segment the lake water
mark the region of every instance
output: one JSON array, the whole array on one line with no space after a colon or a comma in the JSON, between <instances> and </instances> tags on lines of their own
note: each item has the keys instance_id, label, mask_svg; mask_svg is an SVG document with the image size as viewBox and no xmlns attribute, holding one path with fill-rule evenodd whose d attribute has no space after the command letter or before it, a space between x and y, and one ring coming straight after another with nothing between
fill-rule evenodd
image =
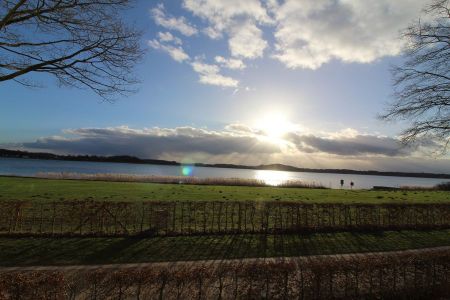
<instances>
[{"instance_id":1,"label":"lake water","mask_svg":"<svg viewBox=\"0 0 450 300\"><path fill-rule=\"evenodd\" d=\"M409 186L421 186L430 187L449 180L441 179L383 176L358 175L323 173L313 173L280 171L235 169L196 167L191 167L183 170L182 166L172 166L140 164L118 163L88 162L45 160L30 159L0 158L0 175L33 176L40 172L62 172L96 174L97 173L111 173L145 175L178 176L193 176L203 178L209 177L220 178L239 178L260 179L271 185L276 185L288 180L300 180L309 183L321 184L327 187L334 188L340 188L340 179L344 180L344 188L350 188L350 181L354 182L354 188L359 189L368 189L374 186L385 186L396 187L408 185Z\"/></svg>"}]
</instances>

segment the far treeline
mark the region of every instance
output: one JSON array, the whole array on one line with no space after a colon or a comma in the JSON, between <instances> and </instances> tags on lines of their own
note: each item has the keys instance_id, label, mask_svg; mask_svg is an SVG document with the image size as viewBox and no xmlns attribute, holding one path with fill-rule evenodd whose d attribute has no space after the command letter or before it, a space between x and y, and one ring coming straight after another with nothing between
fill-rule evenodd
<instances>
[{"instance_id":1,"label":"far treeline","mask_svg":"<svg viewBox=\"0 0 450 300\"><path fill-rule=\"evenodd\" d=\"M412 177L450 179L450 174L426 173L396 172L392 172L369 170L363 171L347 169L321 169L301 168L288 165L278 164L272 164L253 166L230 164L215 164L193 163L188 165L203 167L228 168L235 169L268 170L299 172L322 173L348 174L385 176ZM126 155L105 156L89 155L61 155L50 153L39 153L16 150L0 149L0 157L13 158L21 158L38 159L53 160L76 161L106 162L125 163L143 164L166 165L170 165L179 166L184 164L175 161L171 161L154 159L142 159L137 157Z\"/></svg>"}]
</instances>

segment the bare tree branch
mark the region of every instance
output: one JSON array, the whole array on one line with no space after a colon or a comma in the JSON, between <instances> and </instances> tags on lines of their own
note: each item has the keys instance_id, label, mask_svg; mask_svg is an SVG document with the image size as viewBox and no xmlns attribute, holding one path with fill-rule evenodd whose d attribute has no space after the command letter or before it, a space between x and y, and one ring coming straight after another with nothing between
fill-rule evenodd
<instances>
[{"instance_id":1,"label":"bare tree branch","mask_svg":"<svg viewBox=\"0 0 450 300\"><path fill-rule=\"evenodd\" d=\"M413 143L418 139L426 136L434 138L442 145L442 153L446 153L450 138L450 4L450 0L435 0L432 4L425 9L425 13L432 17L431 21L423 23L419 21L407 29L403 36L407 45L405 51L405 61L402 66L396 66L392 68L395 100L379 118L386 120L403 119L411 122L411 126L403 131L401 140L405 143Z\"/></svg>"},{"instance_id":2,"label":"bare tree branch","mask_svg":"<svg viewBox=\"0 0 450 300\"><path fill-rule=\"evenodd\" d=\"M54 75L61 85L65 85L91 89L102 97L109 100L118 94L126 94L134 91L133 86L138 81L132 75L132 69L142 56L143 52L139 43L141 34L138 30L131 28L122 23L120 15L121 10L129 6L129 0L3 0L0 4L0 83L6 81L13 80L21 83L30 82L21 77L31 73L48 73Z\"/></svg>"}]
</instances>

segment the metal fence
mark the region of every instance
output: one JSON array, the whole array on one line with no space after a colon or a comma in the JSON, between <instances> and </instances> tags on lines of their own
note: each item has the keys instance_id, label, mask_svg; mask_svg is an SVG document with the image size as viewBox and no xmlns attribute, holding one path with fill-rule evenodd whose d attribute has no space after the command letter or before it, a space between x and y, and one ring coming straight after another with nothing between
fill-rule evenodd
<instances>
[{"instance_id":1,"label":"metal fence","mask_svg":"<svg viewBox=\"0 0 450 300\"><path fill-rule=\"evenodd\" d=\"M423 229L450 228L450 204L309 204L293 202L225 201L162 201L130 202L84 201L71 202L65 201L53 202L13 201L15 202L1 201L0 206L0 234L73 235L123 236L136 235L147 235L151 236L208 234L309 232L347 230Z\"/></svg>"}]
</instances>

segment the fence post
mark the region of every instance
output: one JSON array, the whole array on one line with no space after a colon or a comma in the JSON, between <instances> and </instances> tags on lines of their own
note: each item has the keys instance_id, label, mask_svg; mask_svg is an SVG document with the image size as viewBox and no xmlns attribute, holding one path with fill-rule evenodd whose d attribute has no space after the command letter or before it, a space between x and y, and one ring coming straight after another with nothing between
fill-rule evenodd
<instances>
[{"instance_id":1,"label":"fence post","mask_svg":"<svg viewBox=\"0 0 450 300\"><path fill-rule=\"evenodd\" d=\"M197 220L196 215L197 217L197 211L198 205L196 202L193 206L194 210L193 215L194 229L194 233L198 232L197 231Z\"/></svg>"},{"instance_id":2,"label":"fence post","mask_svg":"<svg viewBox=\"0 0 450 300\"><path fill-rule=\"evenodd\" d=\"M207 212L206 209L207 211L206 204L208 203L204 202L203 203L203 232L205 235L206 231L207 216Z\"/></svg>"},{"instance_id":3,"label":"fence post","mask_svg":"<svg viewBox=\"0 0 450 300\"><path fill-rule=\"evenodd\" d=\"M323 212L323 208L322 205L317 205L317 204L313 206L313 208L316 214L316 221L315 228L320 228L321 226L321 221Z\"/></svg>"},{"instance_id":4,"label":"fence post","mask_svg":"<svg viewBox=\"0 0 450 300\"><path fill-rule=\"evenodd\" d=\"M140 229L140 233L144 232L143 231L144 220L145 212L145 202L142 202L141 213Z\"/></svg>"},{"instance_id":5,"label":"fence post","mask_svg":"<svg viewBox=\"0 0 450 300\"><path fill-rule=\"evenodd\" d=\"M182 235L184 232L184 202L180 202L181 204L181 214L180 227L180 231Z\"/></svg>"},{"instance_id":6,"label":"fence post","mask_svg":"<svg viewBox=\"0 0 450 300\"><path fill-rule=\"evenodd\" d=\"M165 235L167 236L169 233L169 208L170 208L168 203L164 206L165 208Z\"/></svg>"},{"instance_id":7,"label":"fence post","mask_svg":"<svg viewBox=\"0 0 450 300\"><path fill-rule=\"evenodd\" d=\"M244 232L247 232L247 210L248 204L246 201L244 204Z\"/></svg>"},{"instance_id":8,"label":"fence post","mask_svg":"<svg viewBox=\"0 0 450 300\"><path fill-rule=\"evenodd\" d=\"M55 202L51 203L53 204L53 210L52 219L51 232L52 236L54 233L54 229L56 214L56 204Z\"/></svg>"},{"instance_id":9,"label":"fence post","mask_svg":"<svg viewBox=\"0 0 450 300\"><path fill-rule=\"evenodd\" d=\"M43 217L43 205L41 202L40 207L40 219L39 232L42 233L42 229Z\"/></svg>"},{"instance_id":10,"label":"fence post","mask_svg":"<svg viewBox=\"0 0 450 300\"><path fill-rule=\"evenodd\" d=\"M255 203L252 203L251 208L251 218L250 216L252 228L252 233L256 232L255 231L255 224L256 210Z\"/></svg>"},{"instance_id":11,"label":"fence post","mask_svg":"<svg viewBox=\"0 0 450 300\"><path fill-rule=\"evenodd\" d=\"M307 204L303 206L305 219L305 227L307 230L309 226L308 217L308 204Z\"/></svg>"},{"instance_id":12,"label":"fence post","mask_svg":"<svg viewBox=\"0 0 450 300\"><path fill-rule=\"evenodd\" d=\"M227 232L228 224L228 204L230 203L224 203L226 204L225 207L225 232Z\"/></svg>"},{"instance_id":13,"label":"fence post","mask_svg":"<svg viewBox=\"0 0 450 300\"><path fill-rule=\"evenodd\" d=\"M176 233L176 213L177 203L179 202L175 201L173 203L173 208L172 215L173 213L172 220L172 232L175 233Z\"/></svg>"},{"instance_id":14,"label":"fence post","mask_svg":"<svg viewBox=\"0 0 450 300\"><path fill-rule=\"evenodd\" d=\"M189 206L188 204L189 210L189 222L188 229L190 235L192 232L192 224L191 226L192 218L192 203L190 202L188 202ZM195 220L194 221L195 223Z\"/></svg>"},{"instance_id":15,"label":"fence post","mask_svg":"<svg viewBox=\"0 0 450 300\"><path fill-rule=\"evenodd\" d=\"M231 213L230 218L231 216L231 223L230 225L231 229L230 227L231 232L233 232L235 223L234 221L235 209L235 202L233 202L235 201L231 202Z\"/></svg>"},{"instance_id":16,"label":"fence post","mask_svg":"<svg viewBox=\"0 0 450 300\"><path fill-rule=\"evenodd\" d=\"M80 213L79 224L79 234L81 235L82 233L83 217L85 202L82 203L82 208L79 213Z\"/></svg>"},{"instance_id":17,"label":"fence post","mask_svg":"<svg viewBox=\"0 0 450 300\"><path fill-rule=\"evenodd\" d=\"M238 229L237 229L240 234L241 232L241 202L238 202Z\"/></svg>"},{"instance_id":18,"label":"fence post","mask_svg":"<svg viewBox=\"0 0 450 300\"><path fill-rule=\"evenodd\" d=\"M211 223L211 227L210 232L213 233L214 233L214 224L215 208L215 201L213 201L212 204L212 210Z\"/></svg>"},{"instance_id":19,"label":"fence post","mask_svg":"<svg viewBox=\"0 0 450 300\"><path fill-rule=\"evenodd\" d=\"M218 231L220 234L221 230L221 220L222 206L222 202L219 202L219 211L217 220L218 224Z\"/></svg>"}]
</instances>

